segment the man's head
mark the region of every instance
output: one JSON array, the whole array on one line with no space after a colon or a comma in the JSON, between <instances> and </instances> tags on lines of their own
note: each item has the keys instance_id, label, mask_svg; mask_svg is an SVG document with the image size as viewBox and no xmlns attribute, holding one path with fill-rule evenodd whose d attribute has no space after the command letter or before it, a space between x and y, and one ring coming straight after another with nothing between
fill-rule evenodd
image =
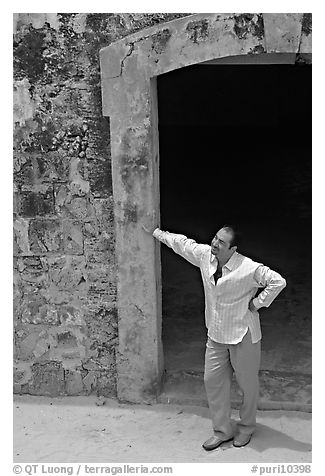
<instances>
[{"instance_id":1,"label":"man's head","mask_svg":"<svg viewBox=\"0 0 325 476\"><path fill-rule=\"evenodd\" d=\"M211 253L217 257L220 262L226 263L235 251L236 251L238 243L238 234L233 226L225 225L216 233L211 243Z\"/></svg>"}]
</instances>

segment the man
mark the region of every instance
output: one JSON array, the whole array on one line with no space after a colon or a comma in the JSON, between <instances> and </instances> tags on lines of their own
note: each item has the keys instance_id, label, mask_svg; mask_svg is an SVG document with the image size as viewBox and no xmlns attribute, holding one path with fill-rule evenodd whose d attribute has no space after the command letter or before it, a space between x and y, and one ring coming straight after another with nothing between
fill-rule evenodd
<instances>
[{"instance_id":1,"label":"man","mask_svg":"<svg viewBox=\"0 0 325 476\"><path fill-rule=\"evenodd\" d=\"M171 233L155 228L153 232L144 226L145 231L152 233L154 237L171 248L179 255L200 268L205 294L205 321L208 332L206 347L204 381L212 420L213 436L203 443L203 448L208 451L215 449L224 442L232 440L235 447L241 447L248 444L255 429L259 388L258 381L258 374L260 363L260 350L261 333L258 309L262 307L268 307L286 285L285 279L275 271L238 253L236 239L238 235L233 227L225 225L215 235L210 245L197 243L183 235ZM233 372L243 393L243 401L239 412L240 418L235 436L230 421L231 412L230 393L232 376ZM258 288L264 288L256 298Z\"/></svg>"}]
</instances>

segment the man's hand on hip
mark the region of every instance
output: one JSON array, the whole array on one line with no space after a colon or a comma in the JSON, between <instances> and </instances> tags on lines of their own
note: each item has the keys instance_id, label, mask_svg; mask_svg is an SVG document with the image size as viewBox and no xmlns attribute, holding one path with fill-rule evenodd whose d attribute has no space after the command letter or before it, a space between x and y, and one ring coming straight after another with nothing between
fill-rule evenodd
<instances>
[{"instance_id":1,"label":"man's hand on hip","mask_svg":"<svg viewBox=\"0 0 325 476\"><path fill-rule=\"evenodd\" d=\"M253 300L252 298L250 302L249 301L249 306L248 306L250 311L253 312L257 312L258 308L254 305Z\"/></svg>"}]
</instances>

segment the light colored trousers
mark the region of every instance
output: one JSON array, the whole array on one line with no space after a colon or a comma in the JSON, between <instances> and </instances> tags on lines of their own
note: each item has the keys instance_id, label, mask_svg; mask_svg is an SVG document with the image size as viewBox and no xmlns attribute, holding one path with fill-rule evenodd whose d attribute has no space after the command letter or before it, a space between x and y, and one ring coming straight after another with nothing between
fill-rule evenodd
<instances>
[{"instance_id":1,"label":"light colored trousers","mask_svg":"<svg viewBox=\"0 0 325 476\"><path fill-rule=\"evenodd\" d=\"M205 368L204 381L211 415L214 434L225 440L233 436L233 430L230 422L231 412L230 392L233 372L235 372L236 379L239 386L243 393L243 402L239 412L240 420L237 426L239 433L251 434L254 432L256 424L256 414L259 392L258 372L260 367L261 341L253 344L251 340L251 335L249 329L242 341L237 344L223 344L215 342L208 337L205 356Z\"/></svg>"}]
</instances>

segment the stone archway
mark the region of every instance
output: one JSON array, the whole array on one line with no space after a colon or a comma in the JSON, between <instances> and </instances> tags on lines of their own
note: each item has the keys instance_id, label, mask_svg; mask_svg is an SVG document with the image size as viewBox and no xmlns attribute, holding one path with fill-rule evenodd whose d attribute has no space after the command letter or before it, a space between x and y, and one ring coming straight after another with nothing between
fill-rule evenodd
<instances>
[{"instance_id":1,"label":"stone archway","mask_svg":"<svg viewBox=\"0 0 325 476\"><path fill-rule=\"evenodd\" d=\"M117 359L118 385L118 399L134 402L153 402L158 394L163 370L163 355L161 337L161 278L159 244L144 232L141 226L142 218L154 211L159 218L159 169L158 118L156 82L157 76L175 69L224 57L273 53L290 53L302 56L311 54L311 14L294 13L286 14L195 14L150 28L125 38L101 50L100 57L103 106L103 114L110 117L113 189L116 230L116 253L117 257L119 344Z\"/></svg>"}]
</instances>

